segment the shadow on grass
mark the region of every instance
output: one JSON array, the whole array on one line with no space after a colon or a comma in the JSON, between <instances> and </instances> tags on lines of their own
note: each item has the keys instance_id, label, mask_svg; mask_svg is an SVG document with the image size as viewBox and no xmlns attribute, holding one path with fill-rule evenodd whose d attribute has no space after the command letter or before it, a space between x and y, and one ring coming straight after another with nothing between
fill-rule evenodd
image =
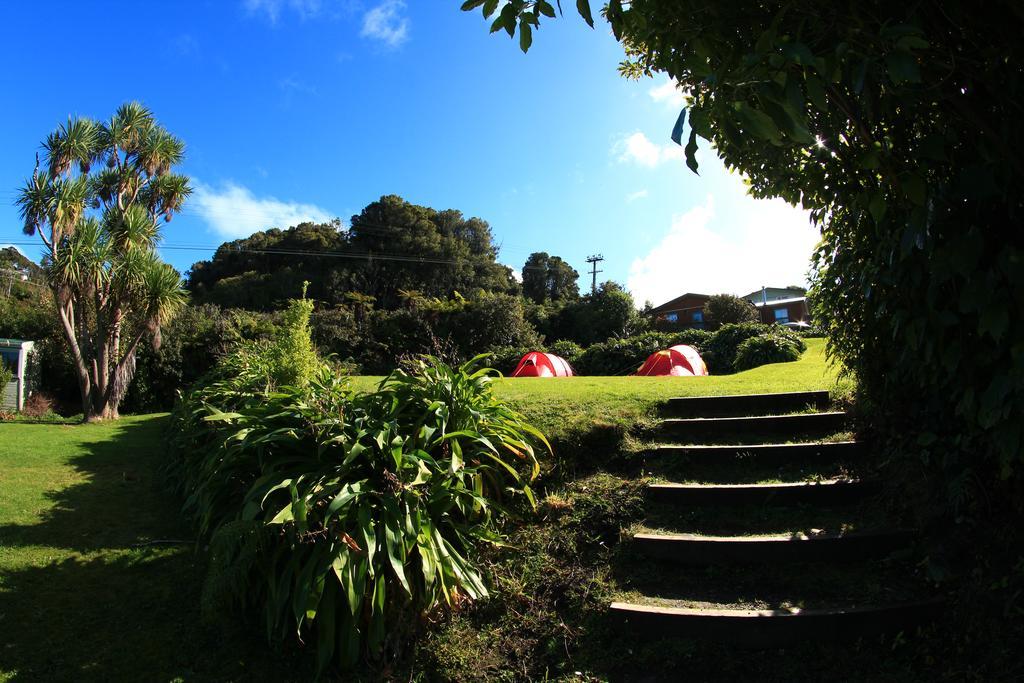
<instances>
[{"instance_id":1,"label":"shadow on grass","mask_svg":"<svg viewBox=\"0 0 1024 683\"><path fill-rule=\"evenodd\" d=\"M308 669L301 659L271 651L261 631L226 618L223 623L205 623L200 615L200 599L206 559L193 543L169 546L137 546L158 539L191 539L192 531L179 514L180 503L161 481L160 465L164 457L162 434L166 419L123 421L110 427L109 438L75 445L79 451L53 470L63 472L69 464L81 481L46 494L53 504L36 524L0 524L0 548L4 554L0 579L0 677L13 681L108 680L294 680L307 678Z\"/></svg>"},{"instance_id":2,"label":"shadow on grass","mask_svg":"<svg viewBox=\"0 0 1024 683\"><path fill-rule=\"evenodd\" d=\"M41 522L29 525L0 524L0 544L7 546L43 546L82 552L113 548L124 548L158 539L190 539L193 535L178 513L180 504L163 484L160 467L165 455L162 440L167 418L125 421L109 426L110 438L101 441L67 444L59 442L56 448L76 448L79 452L64 461L81 481L45 493L52 505L43 513ZM42 430L55 429L55 425L33 427L39 429L41 440L50 435ZM47 466L56 468L53 461L47 460L41 467ZM90 427L66 426L68 430L86 429Z\"/></svg>"}]
</instances>

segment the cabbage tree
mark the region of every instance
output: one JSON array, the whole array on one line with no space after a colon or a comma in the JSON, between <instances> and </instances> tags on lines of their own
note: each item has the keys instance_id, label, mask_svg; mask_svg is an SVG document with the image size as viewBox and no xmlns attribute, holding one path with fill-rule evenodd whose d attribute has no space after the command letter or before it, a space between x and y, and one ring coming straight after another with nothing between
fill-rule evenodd
<instances>
[{"instance_id":1,"label":"cabbage tree","mask_svg":"<svg viewBox=\"0 0 1024 683\"><path fill-rule=\"evenodd\" d=\"M26 235L39 235L45 249L44 264L61 326L73 360L81 394L84 421L118 418L118 406L134 376L136 350L145 340L159 347L161 328L184 304L187 298L178 272L160 259L155 250L162 225L172 219L191 192L187 178L170 170L183 159L184 144L160 125L146 107L134 102L121 106L107 123L84 118L70 118L45 139L43 165L37 154L35 170L17 196Z\"/></svg>"}]
</instances>

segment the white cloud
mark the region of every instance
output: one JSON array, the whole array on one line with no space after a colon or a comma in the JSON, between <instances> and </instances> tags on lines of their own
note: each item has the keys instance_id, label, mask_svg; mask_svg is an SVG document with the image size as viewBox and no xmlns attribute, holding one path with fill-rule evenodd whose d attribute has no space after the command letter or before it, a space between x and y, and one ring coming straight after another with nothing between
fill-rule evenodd
<instances>
[{"instance_id":1,"label":"white cloud","mask_svg":"<svg viewBox=\"0 0 1024 683\"><path fill-rule=\"evenodd\" d=\"M244 5L249 14L262 14L272 23L276 23L280 17L282 10L286 7L294 11L303 20L319 15L322 6L320 0L244 0Z\"/></svg>"},{"instance_id":2,"label":"white cloud","mask_svg":"<svg viewBox=\"0 0 1024 683\"><path fill-rule=\"evenodd\" d=\"M397 47L408 39L409 19L401 14L406 6L404 0L386 0L364 14L361 36L371 38L380 41L391 48Z\"/></svg>"},{"instance_id":3,"label":"white cloud","mask_svg":"<svg viewBox=\"0 0 1024 683\"><path fill-rule=\"evenodd\" d=\"M666 77L663 83L652 88L648 92L651 98L656 102L663 102L676 108L682 108L685 104L685 100L683 92L679 89L676 83L673 79Z\"/></svg>"},{"instance_id":4,"label":"white cloud","mask_svg":"<svg viewBox=\"0 0 1024 683\"><path fill-rule=\"evenodd\" d=\"M684 158L683 149L673 143L660 146L648 139L644 133L638 131L631 134L623 136L614 143L611 150L619 162L629 162L652 168L666 161Z\"/></svg>"},{"instance_id":5,"label":"white cloud","mask_svg":"<svg viewBox=\"0 0 1024 683\"><path fill-rule=\"evenodd\" d=\"M705 203L687 212L673 216L670 230L648 254L632 262L627 282L636 302L650 301L657 305L688 292L745 294L763 286L783 286L805 283L812 252L819 238L818 230L809 223L807 213L780 200L756 200L747 196L742 202L729 200L725 216L720 216L710 194Z\"/></svg>"},{"instance_id":6,"label":"white cloud","mask_svg":"<svg viewBox=\"0 0 1024 683\"><path fill-rule=\"evenodd\" d=\"M246 187L230 182L224 182L218 190L197 181L189 204L211 228L223 237L236 238L246 237L255 232L273 227L286 228L307 221L322 223L332 221L332 215L324 209L315 205L282 201L272 197L257 197Z\"/></svg>"},{"instance_id":7,"label":"white cloud","mask_svg":"<svg viewBox=\"0 0 1024 683\"><path fill-rule=\"evenodd\" d=\"M522 270L518 269L511 266L507 266L511 271L512 276L517 282L522 283Z\"/></svg>"},{"instance_id":8,"label":"white cloud","mask_svg":"<svg viewBox=\"0 0 1024 683\"><path fill-rule=\"evenodd\" d=\"M626 201L630 203L640 199L648 197L649 193L647 189L641 189L641 190L630 193L626 196Z\"/></svg>"}]
</instances>

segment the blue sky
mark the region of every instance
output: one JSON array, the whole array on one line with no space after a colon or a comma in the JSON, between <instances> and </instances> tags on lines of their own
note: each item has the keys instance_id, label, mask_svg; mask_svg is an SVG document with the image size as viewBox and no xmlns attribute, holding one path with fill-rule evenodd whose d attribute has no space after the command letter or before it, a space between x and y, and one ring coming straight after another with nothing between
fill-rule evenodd
<instances>
[{"instance_id":1,"label":"blue sky","mask_svg":"<svg viewBox=\"0 0 1024 683\"><path fill-rule=\"evenodd\" d=\"M222 241L307 219L348 218L383 194L397 194L415 203L458 210L489 221L501 246L500 261L519 269L532 250L559 254L584 274L587 254L604 254L602 277L626 283L638 300L659 303L687 291L744 293L760 286L804 283L816 235L803 213L784 204L750 199L739 177L728 173L704 146L699 178L686 169L679 149L668 138L682 99L665 77L631 83L616 74L622 51L603 25L591 31L575 14L544 24L527 56L504 33L491 35L478 12L460 13L458 0L236 0L136 3L118 2L4 3L0 11L0 50L5 66L0 138L0 245L24 240L13 200L45 135L70 114L106 118L124 101L139 99L188 146L183 171L192 177L197 193L163 233L165 246L198 246L208 250L162 249L165 259L184 271ZM21 247L35 258L38 248Z\"/></svg>"}]
</instances>

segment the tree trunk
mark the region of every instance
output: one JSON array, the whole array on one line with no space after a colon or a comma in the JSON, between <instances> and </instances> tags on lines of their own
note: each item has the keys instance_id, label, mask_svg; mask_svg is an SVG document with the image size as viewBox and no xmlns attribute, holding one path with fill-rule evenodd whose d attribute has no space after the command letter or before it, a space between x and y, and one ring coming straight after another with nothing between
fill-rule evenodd
<instances>
[{"instance_id":1,"label":"tree trunk","mask_svg":"<svg viewBox=\"0 0 1024 683\"><path fill-rule=\"evenodd\" d=\"M71 349L80 390L84 422L89 422L93 420L92 399L93 387L90 382L89 373L77 339L73 317L73 310L69 310L60 300L58 293L54 291L55 298L64 335Z\"/></svg>"}]
</instances>

